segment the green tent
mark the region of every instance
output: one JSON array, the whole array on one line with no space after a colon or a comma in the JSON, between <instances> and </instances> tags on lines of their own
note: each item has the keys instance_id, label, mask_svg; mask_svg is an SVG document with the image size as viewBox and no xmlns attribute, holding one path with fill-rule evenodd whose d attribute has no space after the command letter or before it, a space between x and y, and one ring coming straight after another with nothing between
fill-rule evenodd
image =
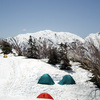
<instances>
[{"instance_id":1,"label":"green tent","mask_svg":"<svg viewBox=\"0 0 100 100\"><path fill-rule=\"evenodd\" d=\"M74 80L71 75L65 75L63 78L58 84L62 85L67 84L76 84Z\"/></svg>"},{"instance_id":2,"label":"green tent","mask_svg":"<svg viewBox=\"0 0 100 100\"><path fill-rule=\"evenodd\" d=\"M51 75L45 74L42 76L41 76L38 82L38 84L42 84L53 85L55 84L53 80L50 76Z\"/></svg>"}]
</instances>

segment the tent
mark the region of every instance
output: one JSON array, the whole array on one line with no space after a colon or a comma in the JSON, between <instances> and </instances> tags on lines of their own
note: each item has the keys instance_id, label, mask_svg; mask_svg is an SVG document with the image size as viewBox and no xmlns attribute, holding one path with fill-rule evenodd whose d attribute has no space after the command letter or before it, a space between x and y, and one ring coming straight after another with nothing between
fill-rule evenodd
<instances>
[{"instance_id":1,"label":"tent","mask_svg":"<svg viewBox=\"0 0 100 100\"><path fill-rule=\"evenodd\" d=\"M76 84L74 80L71 75L65 75L63 78L58 84L62 85L67 84Z\"/></svg>"},{"instance_id":2,"label":"tent","mask_svg":"<svg viewBox=\"0 0 100 100\"><path fill-rule=\"evenodd\" d=\"M46 93L41 93L38 97L37 95L37 99L42 100L54 100L52 96L50 94Z\"/></svg>"},{"instance_id":3,"label":"tent","mask_svg":"<svg viewBox=\"0 0 100 100\"><path fill-rule=\"evenodd\" d=\"M7 58L7 54L4 54L4 58Z\"/></svg>"},{"instance_id":4,"label":"tent","mask_svg":"<svg viewBox=\"0 0 100 100\"><path fill-rule=\"evenodd\" d=\"M38 82L40 84L41 84L54 85L55 84L53 80L50 76L51 75L45 74L42 76L41 76Z\"/></svg>"}]
</instances>

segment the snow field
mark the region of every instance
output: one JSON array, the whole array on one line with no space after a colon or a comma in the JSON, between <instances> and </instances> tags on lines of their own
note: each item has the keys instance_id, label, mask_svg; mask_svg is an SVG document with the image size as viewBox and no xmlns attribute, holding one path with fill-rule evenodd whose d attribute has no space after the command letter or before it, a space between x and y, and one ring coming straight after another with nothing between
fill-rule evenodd
<instances>
[{"instance_id":1,"label":"snow field","mask_svg":"<svg viewBox=\"0 0 100 100\"><path fill-rule=\"evenodd\" d=\"M17 57L9 56L6 58L2 58L4 57L0 56L0 100L37 100L36 97L40 94L44 92L46 92L50 94L54 99L55 100L92 100L93 97L94 99L95 100L99 100L99 94L96 94L98 95L94 98L95 95L94 94L92 91L96 90L95 86L91 82L87 81L90 79L91 73L79 67L79 65L80 64L71 62L73 71L66 71L57 69L57 68L42 61L41 60L29 59L22 57ZM41 76L46 73L50 75L54 81L55 83L55 85L47 85L37 84L38 81ZM58 82L62 79L64 75L66 75L69 74L73 77L76 82L76 84L74 85L59 85ZM99 91L97 92L99 93Z\"/></svg>"}]
</instances>

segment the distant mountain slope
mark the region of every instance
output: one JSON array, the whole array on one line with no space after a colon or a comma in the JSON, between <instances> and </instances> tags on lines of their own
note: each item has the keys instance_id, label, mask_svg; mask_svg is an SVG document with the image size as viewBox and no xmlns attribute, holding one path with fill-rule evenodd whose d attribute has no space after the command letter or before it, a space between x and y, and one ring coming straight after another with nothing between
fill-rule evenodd
<instances>
[{"instance_id":1,"label":"distant mountain slope","mask_svg":"<svg viewBox=\"0 0 100 100\"><path fill-rule=\"evenodd\" d=\"M44 41L48 44L50 44L56 46L61 43L67 43L65 42L69 43L76 42L84 43L84 39L83 39L80 37L74 34L67 32L54 32L50 30L43 30L45 31L41 31L34 33L21 34L15 37L11 37L7 38L7 41L11 43L11 44L15 42L15 41L21 46L19 47L23 47L27 46L28 41L30 34L34 40L35 38L38 44L39 43L40 43Z\"/></svg>"},{"instance_id":2,"label":"distant mountain slope","mask_svg":"<svg viewBox=\"0 0 100 100\"><path fill-rule=\"evenodd\" d=\"M20 34L14 37L10 37L6 39L9 43L14 44L18 43L16 44L20 46L19 47L23 49L23 48L26 49L28 45L28 41L31 34L33 41L35 38L37 45L42 45L42 44L45 40L45 44L46 42L49 46L49 44L56 47L60 44L62 43L66 43L67 42L69 44L73 43L74 42L75 42L82 45L82 43L84 47L88 46L90 42L91 43L95 43L94 44L99 50L100 46L100 33L92 34L91 34L84 39L74 34L67 32L56 32L49 30L43 30L45 31L41 31L34 33L32 33Z\"/></svg>"},{"instance_id":3,"label":"distant mountain slope","mask_svg":"<svg viewBox=\"0 0 100 100\"><path fill-rule=\"evenodd\" d=\"M95 34L93 33L86 37L85 40L85 44L89 45L87 44L92 43L99 49L100 49L100 32L96 33Z\"/></svg>"}]
</instances>

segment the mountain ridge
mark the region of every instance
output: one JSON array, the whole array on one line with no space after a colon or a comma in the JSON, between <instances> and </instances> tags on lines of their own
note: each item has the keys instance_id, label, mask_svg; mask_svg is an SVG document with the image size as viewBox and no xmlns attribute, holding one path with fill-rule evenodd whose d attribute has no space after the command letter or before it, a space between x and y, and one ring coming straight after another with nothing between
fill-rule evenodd
<instances>
[{"instance_id":1,"label":"mountain ridge","mask_svg":"<svg viewBox=\"0 0 100 100\"><path fill-rule=\"evenodd\" d=\"M10 37L6 39L7 41L8 42L12 44L13 44L15 40L22 48L27 47L27 45L29 38L30 34L32 37L32 38L36 40L37 43L38 41L38 44L41 44L41 42L45 41L46 43L54 46L57 46L59 44L68 42L67 43L77 42L81 44L87 43L90 42L91 39L93 43L94 41L94 43L97 47L99 44L97 40L100 40L100 32L99 32L95 34L92 34L94 33L88 35L87 37L83 39L83 38L75 34L68 32L56 32L49 30L42 30L44 31L40 31L33 33L20 34L14 37Z\"/></svg>"}]
</instances>

